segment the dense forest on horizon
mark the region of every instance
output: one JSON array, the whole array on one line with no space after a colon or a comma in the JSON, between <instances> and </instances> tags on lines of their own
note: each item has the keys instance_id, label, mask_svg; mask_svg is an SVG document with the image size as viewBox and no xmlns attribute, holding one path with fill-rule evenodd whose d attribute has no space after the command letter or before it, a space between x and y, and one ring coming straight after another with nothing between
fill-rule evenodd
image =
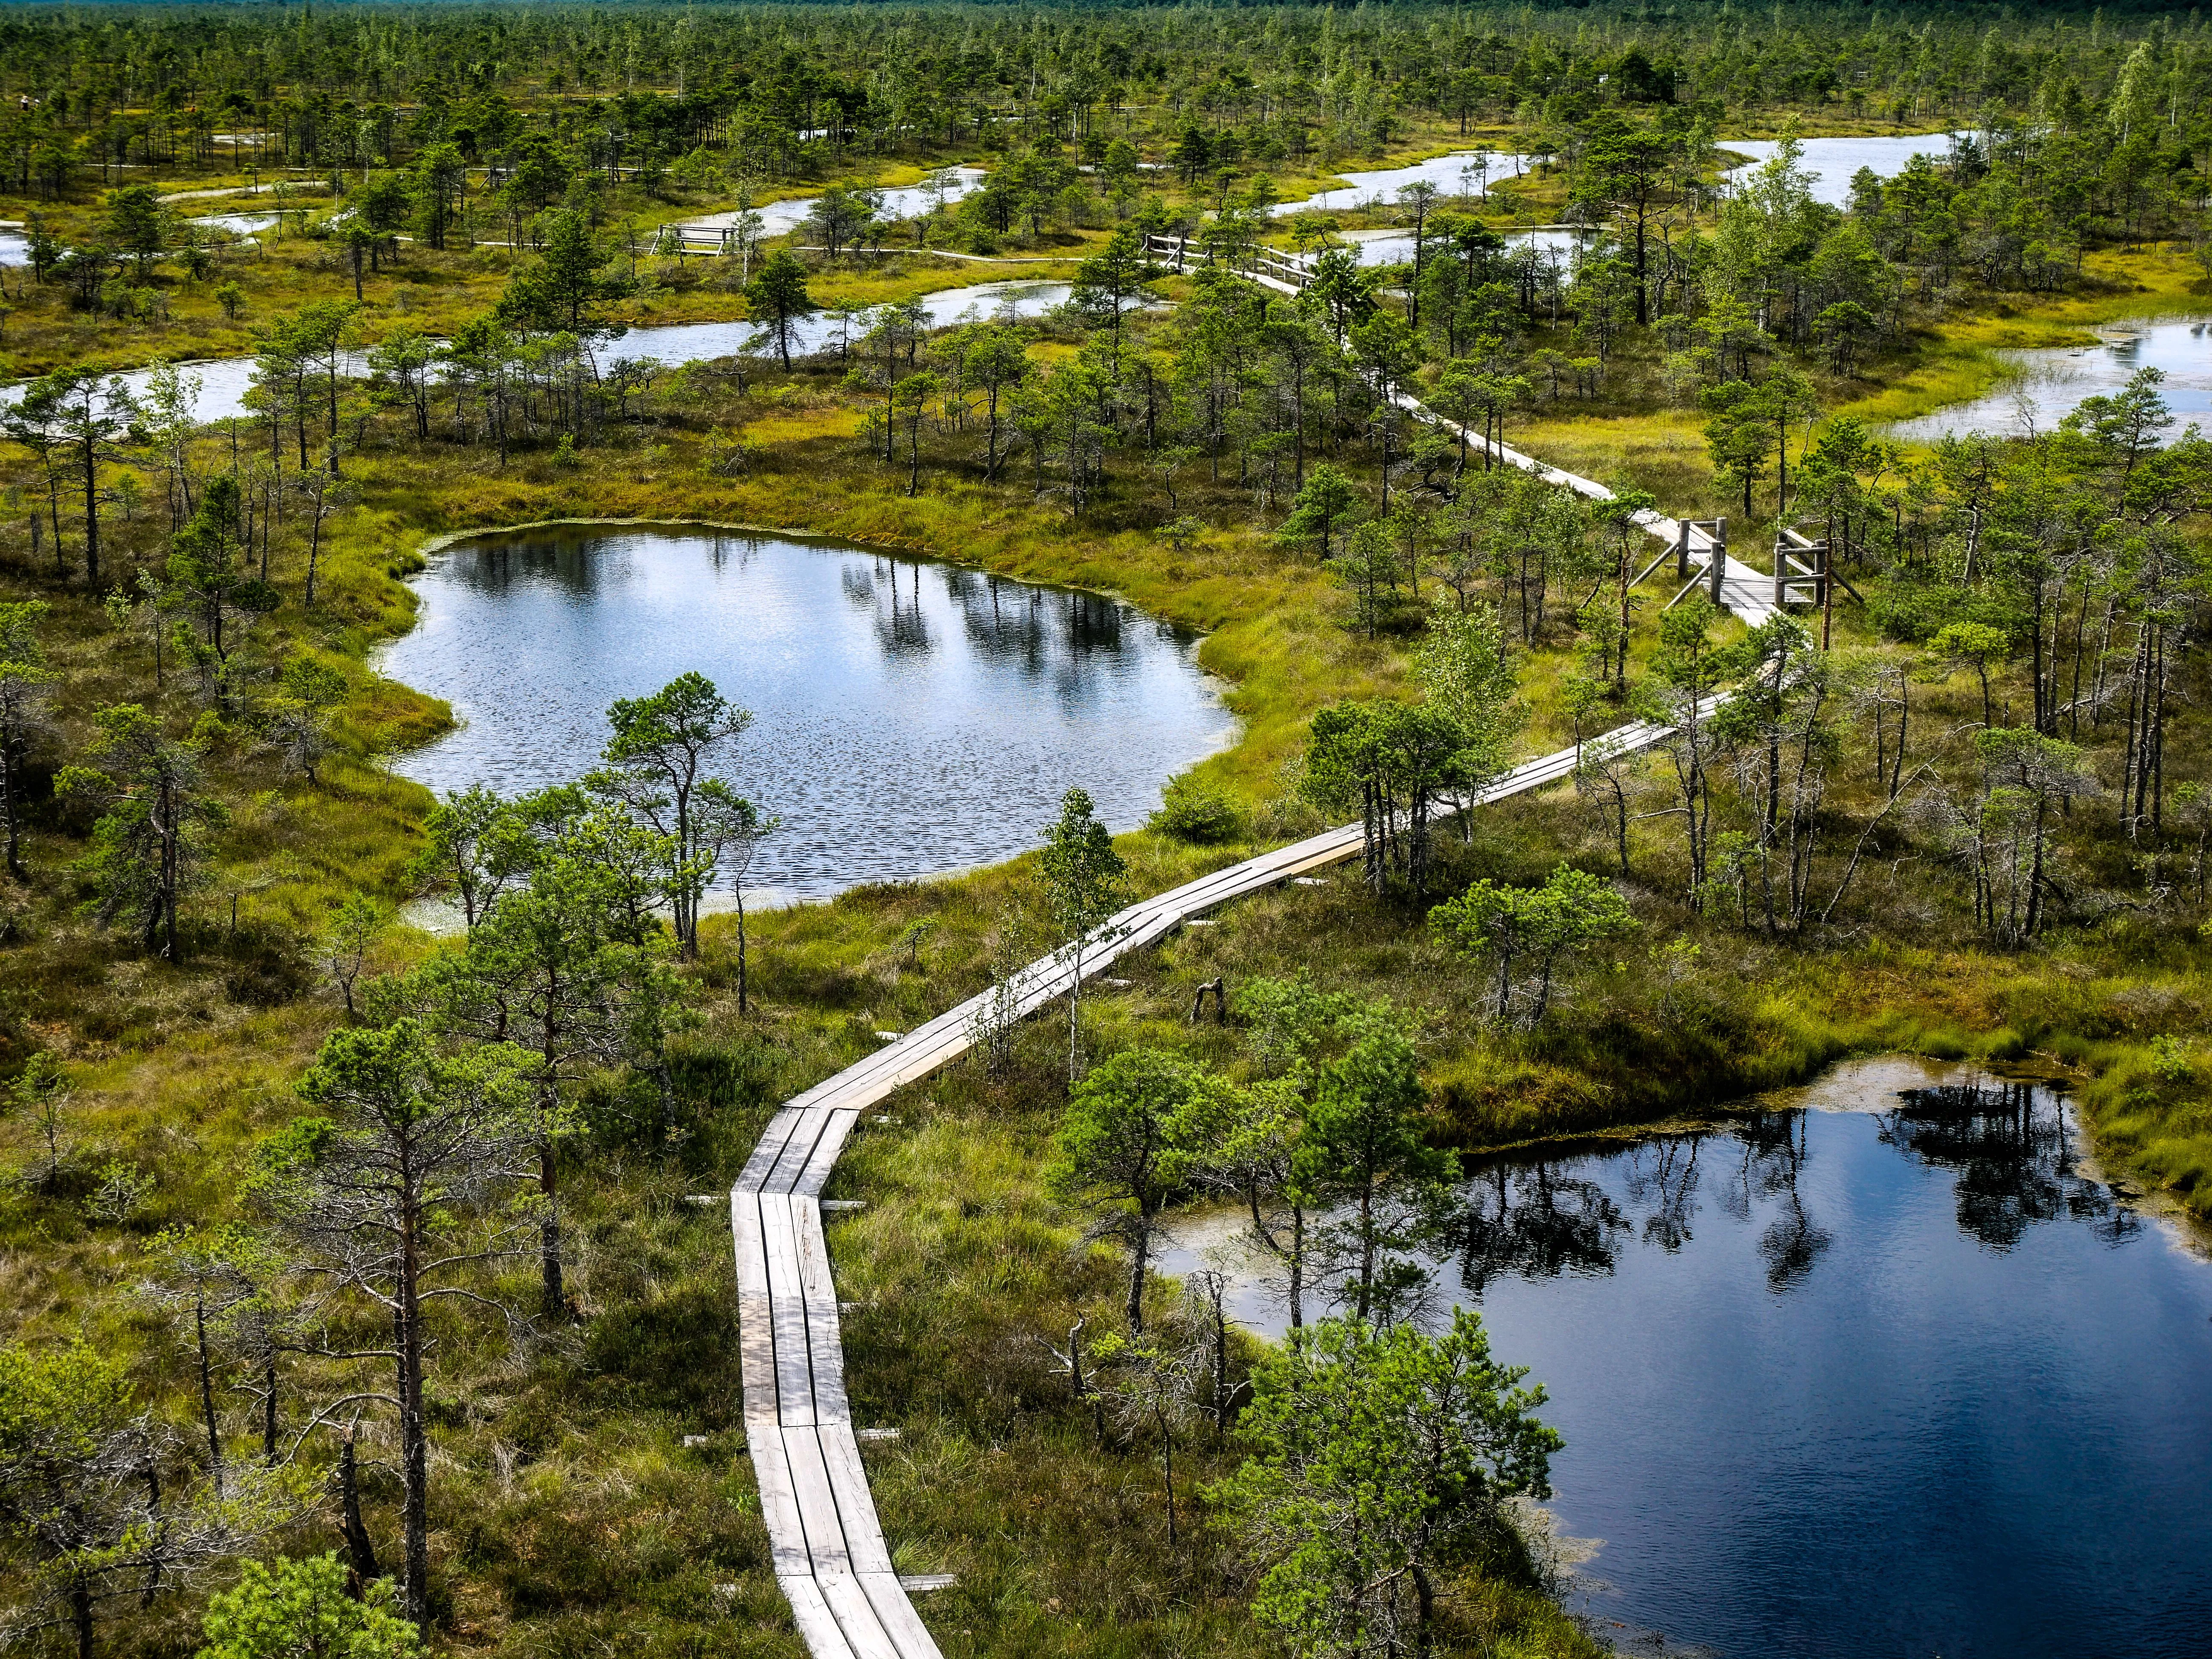
<instances>
[{"instance_id":1,"label":"dense forest on horizon","mask_svg":"<svg viewBox=\"0 0 2212 1659\"><path fill-rule=\"evenodd\" d=\"M1480 124L1574 121L1595 105L1712 105L1742 120L1796 113L1922 126L2039 114L2062 119L2124 88L2175 125L2200 129L2211 71L2199 21L2142 8L1731 6L1696 7L1024 8L772 8L106 7L51 14L19 7L0 18L0 100L11 103L0 143L18 181L60 187L61 166L208 162L223 148L291 168L404 164L428 144L453 142L471 162L497 159L532 137L521 110L608 167L671 166L702 145L733 155L740 170L776 173L945 146L1059 139L1099 147L1133 124L1172 134L1186 120L1237 136L1255 159L1352 154L1400 136L1416 112Z\"/></svg>"}]
</instances>

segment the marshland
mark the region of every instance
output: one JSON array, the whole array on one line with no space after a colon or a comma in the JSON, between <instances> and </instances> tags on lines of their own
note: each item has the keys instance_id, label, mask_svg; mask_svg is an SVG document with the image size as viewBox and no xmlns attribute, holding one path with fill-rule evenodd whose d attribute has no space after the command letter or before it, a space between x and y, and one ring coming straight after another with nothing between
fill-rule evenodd
<instances>
[{"instance_id":1,"label":"marshland","mask_svg":"<svg viewBox=\"0 0 2212 1659\"><path fill-rule=\"evenodd\" d=\"M860 1120L826 1188L842 1381L892 1561L945 1656L2190 1651L2212 1595L2187 1455L2207 1428L2207 611L2212 54L2195 16L2153 8L1357 8L172 5L21 10L0 42L0 1629L26 1653L802 1655L750 1424L728 1192L781 1105L979 995L969 1051ZM998 992L1133 902L1346 823L1352 857L1193 919L1031 1020L990 1017ZM1782 603L1724 610L1638 514L1711 524L1763 582L1794 532ZM1519 763L1563 751L1559 782L1471 805ZM1504 462L1507 447L1587 482L1565 489Z\"/></svg>"}]
</instances>

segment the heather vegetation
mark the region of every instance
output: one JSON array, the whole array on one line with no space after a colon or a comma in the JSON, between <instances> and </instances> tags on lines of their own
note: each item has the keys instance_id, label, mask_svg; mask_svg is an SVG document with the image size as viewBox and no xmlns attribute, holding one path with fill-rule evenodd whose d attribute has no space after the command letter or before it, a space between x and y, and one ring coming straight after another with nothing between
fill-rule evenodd
<instances>
[{"instance_id":1,"label":"heather vegetation","mask_svg":"<svg viewBox=\"0 0 2212 1659\"><path fill-rule=\"evenodd\" d=\"M744 1452L730 1240L716 1205L774 1105L1018 969L1142 896L1303 834L1358 822L1362 856L1131 957L1049 1019L979 1021L975 1054L866 1127L836 1178L868 1206L831 1224L855 1412L903 1435L868 1456L900 1570L958 1575L922 1609L947 1655L1587 1653L1532 1504L1548 1491L1541 1383L1434 1301L1422 1253L1451 1226L1460 1154L1711 1109L1881 1047L2039 1067L2071 1079L2109 1167L2198 1215L2212 1206L2203 963L2212 824L2203 642L2212 450L2149 371L2014 436L1904 444L1887 424L1995 384L2002 349L2204 301L2212 265L2212 52L2193 16L1957 6L1511 9L112 8L0 20L0 210L22 222L0 352L23 389L0 412L0 1628L30 1651L797 1654ZM1016 865L747 911L755 852L810 814L747 784L749 720L701 671L611 708L599 767L527 793L428 795L388 766L449 714L369 666L434 537L558 518L690 519L836 535L1120 594L1199 630L1242 726L1139 830L1109 836L1080 787ZM1834 590L1749 626L1684 584L1638 513L1727 518L1730 550L1763 570L1784 529L1828 544ZM1151 1271L1177 1211L1231 1205L1301 1334L1273 1349L1231 1328L1218 1275ZM1800 143L1832 134L1928 134L1924 157L1820 191ZM1480 167L1306 213L1279 211L1342 174L1468 149ZM1016 275L1069 284L1044 315L933 316L933 291ZM749 320L743 351L681 362L639 343L654 324ZM1519 760L1571 747L1575 765L1549 790L1471 808ZM1502 463L1501 442L1607 485L1593 497ZM1250 280L1262 250L1297 257L1293 293ZM1727 138L1780 140L1775 159L1732 176ZM1650 750L1607 739L1636 720L1670 728Z\"/></svg>"}]
</instances>

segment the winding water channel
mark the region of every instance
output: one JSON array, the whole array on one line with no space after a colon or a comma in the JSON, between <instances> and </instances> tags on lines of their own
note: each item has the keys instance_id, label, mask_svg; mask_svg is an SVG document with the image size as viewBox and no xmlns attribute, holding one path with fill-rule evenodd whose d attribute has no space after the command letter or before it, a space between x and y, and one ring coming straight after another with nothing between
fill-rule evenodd
<instances>
[{"instance_id":1,"label":"winding water channel","mask_svg":"<svg viewBox=\"0 0 2212 1659\"><path fill-rule=\"evenodd\" d=\"M688 526L575 525L479 536L444 549L413 584L423 600L417 626L380 654L380 671L453 704L461 728L395 763L400 772L440 791L483 782L508 794L574 779L597 763L610 702L650 692L686 671L702 672L757 717L726 772L762 811L784 819L746 878L748 898L823 897L861 882L912 878L999 861L1029 848L1071 782L1087 787L1113 829L1132 828L1156 806L1169 775L1231 740L1234 725L1195 659L1196 639L1105 596L1036 586L965 568L836 544Z\"/></svg>"},{"instance_id":2,"label":"winding water channel","mask_svg":"<svg viewBox=\"0 0 2212 1659\"><path fill-rule=\"evenodd\" d=\"M1600 1632L1634 1651L1708 1652L1731 1659L1942 1655L1945 1659L2175 1659L2204 1653L2212 1596L2212 1267L2191 1239L2095 1176L2066 1103L2047 1088L1892 1059L1848 1066L1773 1109L1700 1128L1486 1164L1471 1171L1449 1250L1432 1261L1440 1299L1480 1308L1499 1358L1529 1368L1567 1444L1554 1463L1556 1526L1589 1553L1576 1571L1578 1598ZM1247 1259L1231 1255L1237 1315L1254 1329L1279 1334L1285 1311ZM1221 1217L1191 1228L1164 1269L1188 1272L1241 1224Z\"/></svg>"}]
</instances>

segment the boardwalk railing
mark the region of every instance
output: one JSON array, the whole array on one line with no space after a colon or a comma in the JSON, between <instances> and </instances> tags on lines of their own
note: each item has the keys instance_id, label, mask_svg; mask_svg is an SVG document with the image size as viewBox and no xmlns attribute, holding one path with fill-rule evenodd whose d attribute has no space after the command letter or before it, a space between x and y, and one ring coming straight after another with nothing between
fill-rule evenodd
<instances>
[{"instance_id":1,"label":"boardwalk railing","mask_svg":"<svg viewBox=\"0 0 2212 1659\"><path fill-rule=\"evenodd\" d=\"M775 1572L813 1659L940 1659L894 1566L868 1486L842 1376L838 1304L821 1216L820 1197L844 1143L867 1109L966 1054L981 1015L1007 1012L988 991L955 1006L792 1100L775 1114L732 1188L731 1202L738 1294L744 1416ZM1236 899L1359 855L1364 830L1354 823L1245 860L1127 908L1086 941L1079 959L1084 977L1161 939L1188 920ZM1028 966L1012 982L1013 1017L1025 1017L1070 991L1076 979L1074 951L1064 948ZM1485 805L1568 780L1582 752L1571 747L1521 765L1481 793L1474 804ZM1612 754L1650 746L1673 728L1639 721L1593 739Z\"/></svg>"},{"instance_id":2,"label":"boardwalk railing","mask_svg":"<svg viewBox=\"0 0 2212 1659\"><path fill-rule=\"evenodd\" d=\"M1297 294L1312 280L1312 264L1301 255L1260 246L1230 257L1226 262L1231 270L1283 294ZM1188 236L1147 233L1145 247L1146 256L1171 262L1179 274L1194 263L1206 264L1216 263L1215 255L1202 246L1194 250Z\"/></svg>"}]
</instances>

